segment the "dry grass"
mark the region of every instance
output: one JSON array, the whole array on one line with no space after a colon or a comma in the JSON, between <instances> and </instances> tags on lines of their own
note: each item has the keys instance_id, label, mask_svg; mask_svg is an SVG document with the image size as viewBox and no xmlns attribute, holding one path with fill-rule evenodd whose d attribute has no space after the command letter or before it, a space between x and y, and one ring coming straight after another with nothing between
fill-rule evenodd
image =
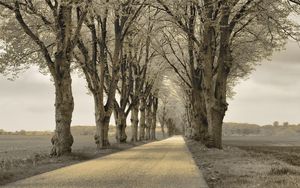
<instances>
[{"instance_id":1,"label":"dry grass","mask_svg":"<svg viewBox=\"0 0 300 188\"><path fill-rule=\"evenodd\" d=\"M192 141L187 141L187 142L196 162L203 173L208 183L211 188L300 188L300 165L297 160L293 160L300 155L300 150L297 146L286 147L270 146L250 147L248 142L246 147L240 146L241 141L236 143L239 144L239 148L232 146L225 146L223 150L212 149L208 149L199 143ZM262 141L261 140L262 145L267 144ZM256 143L260 142L257 139Z\"/></svg>"},{"instance_id":2,"label":"dry grass","mask_svg":"<svg viewBox=\"0 0 300 188\"><path fill-rule=\"evenodd\" d=\"M289 167L272 167L269 173L267 174L270 175L276 176L280 175L278 176L285 175L300 175L299 171L296 170Z\"/></svg>"}]
</instances>

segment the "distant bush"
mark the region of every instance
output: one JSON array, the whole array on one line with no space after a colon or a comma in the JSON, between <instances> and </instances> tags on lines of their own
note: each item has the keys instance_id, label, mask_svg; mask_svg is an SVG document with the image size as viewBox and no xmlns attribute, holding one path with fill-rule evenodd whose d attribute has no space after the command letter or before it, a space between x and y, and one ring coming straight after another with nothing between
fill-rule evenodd
<instances>
[{"instance_id":1,"label":"distant bush","mask_svg":"<svg viewBox=\"0 0 300 188\"><path fill-rule=\"evenodd\" d=\"M26 135L26 131L24 130L22 130L16 133L20 134L18 135Z\"/></svg>"},{"instance_id":2,"label":"distant bush","mask_svg":"<svg viewBox=\"0 0 300 188\"><path fill-rule=\"evenodd\" d=\"M273 124L274 127L278 127L279 126L279 122L277 121L276 120Z\"/></svg>"}]
</instances>

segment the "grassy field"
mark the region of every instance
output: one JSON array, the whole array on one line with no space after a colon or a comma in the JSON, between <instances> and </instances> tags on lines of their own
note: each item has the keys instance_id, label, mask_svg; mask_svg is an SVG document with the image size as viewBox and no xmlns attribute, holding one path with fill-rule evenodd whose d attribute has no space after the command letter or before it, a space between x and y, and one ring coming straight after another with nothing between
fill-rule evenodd
<instances>
[{"instance_id":1,"label":"grassy field","mask_svg":"<svg viewBox=\"0 0 300 188\"><path fill-rule=\"evenodd\" d=\"M240 136L232 136L230 137L224 137L224 146L223 150L213 149L209 149L200 144L193 141L187 141L189 147L199 167L203 172L208 183L211 188L284 188L300 188L300 137L283 137Z\"/></svg>"},{"instance_id":2,"label":"grassy field","mask_svg":"<svg viewBox=\"0 0 300 188\"><path fill-rule=\"evenodd\" d=\"M224 137L223 138L223 142L225 145L234 146L300 146L300 136L226 136Z\"/></svg>"},{"instance_id":3,"label":"grassy field","mask_svg":"<svg viewBox=\"0 0 300 188\"><path fill-rule=\"evenodd\" d=\"M115 135L115 130L112 126L109 133L109 138L111 145L109 149L97 151L94 141L94 137L90 127L83 132L77 129L74 132L74 143L72 147L72 155L60 158L50 158L49 154L51 147L50 138L51 140L51 135L34 136L10 135L0 135L0 185L1 185L34 175L59 168L65 166L79 162L97 157L100 157L111 153L116 152L145 143L143 142L132 144L129 142L131 135L130 127L127 128L128 144L116 144ZM159 128L157 130L157 139L163 139L162 134Z\"/></svg>"}]
</instances>

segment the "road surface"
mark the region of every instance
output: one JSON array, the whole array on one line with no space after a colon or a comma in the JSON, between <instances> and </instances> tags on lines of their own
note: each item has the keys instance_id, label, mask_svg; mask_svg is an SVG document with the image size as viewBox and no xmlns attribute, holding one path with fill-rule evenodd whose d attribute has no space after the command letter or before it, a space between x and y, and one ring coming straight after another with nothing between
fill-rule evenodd
<instances>
[{"instance_id":1,"label":"road surface","mask_svg":"<svg viewBox=\"0 0 300 188\"><path fill-rule=\"evenodd\" d=\"M176 136L165 140L151 143L96 159L66 167L39 175L4 186L6 188L86 188L172 188L207 188L207 185L201 173L195 163L182 137Z\"/></svg>"}]
</instances>

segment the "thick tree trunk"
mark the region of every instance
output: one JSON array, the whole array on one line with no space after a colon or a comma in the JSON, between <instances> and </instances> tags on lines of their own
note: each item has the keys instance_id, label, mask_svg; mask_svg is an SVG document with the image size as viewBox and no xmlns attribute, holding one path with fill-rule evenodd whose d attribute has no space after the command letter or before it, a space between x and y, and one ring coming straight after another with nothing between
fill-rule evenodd
<instances>
[{"instance_id":1,"label":"thick tree trunk","mask_svg":"<svg viewBox=\"0 0 300 188\"><path fill-rule=\"evenodd\" d=\"M102 99L101 95L94 94L95 110L95 111L96 131L94 139L97 146L97 149L104 149L108 147L110 145L108 137L109 125L110 120L110 116L108 113L104 112L103 105L103 103L99 100L103 100Z\"/></svg>"},{"instance_id":2,"label":"thick tree trunk","mask_svg":"<svg viewBox=\"0 0 300 188\"><path fill-rule=\"evenodd\" d=\"M152 105L153 105L152 117L151 128L150 136L150 140L156 140L156 130L157 116L158 102L158 98L154 98L153 101Z\"/></svg>"},{"instance_id":3,"label":"thick tree trunk","mask_svg":"<svg viewBox=\"0 0 300 188\"><path fill-rule=\"evenodd\" d=\"M207 146L222 149L222 127L223 121L227 108L227 104L214 104L212 108L211 107L210 117L210 121L209 134L210 136L209 145Z\"/></svg>"},{"instance_id":4,"label":"thick tree trunk","mask_svg":"<svg viewBox=\"0 0 300 188\"><path fill-rule=\"evenodd\" d=\"M218 52L218 56L217 63L218 67L215 73L206 79L205 83L206 85L206 103L208 116L209 130L209 134L210 138L208 147L222 148L222 126L224 117L227 110L228 105L226 101L227 84L227 80L232 64L232 60L230 48L230 39L232 28L228 27L230 11L227 3L222 6L221 10L220 27L220 33L219 42L220 48ZM210 69L210 74L212 74L212 69Z\"/></svg>"},{"instance_id":5,"label":"thick tree trunk","mask_svg":"<svg viewBox=\"0 0 300 188\"><path fill-rule=\"evenodd\" d=\"M144 97L141 97L140 110L140 123L139 140L141 141L145 139L145 135L146 121L146 101Z\"/></svg>"},{"instance_id":6,"label":"thick tree trunk","mask_svg":"<svg viewBox=\"0 0 300 188\"><path fill-rule=\"evenodd\" d=\"M154 119L155 117L154 116L156 115L153 115L152 119L152 123L150 133L150 140L156 140L156 120Z\"/></svg>"},{"instance_id":7,"label":"thick tree trunk","mask_svg":"<svg viewBox=\"0 0 300 188\"><path fill-rule=\"evenodd\" d=\"M56 128L55 133L51 140L53 146L51 152L51 156L60 156L72 152L71 147L73 143L73 137L71 133L71 127L72 115L74 108L74 102L72 92L72 82L70 66L72 57L71 57L73 48L72 45L72 6L68 5L60 5L59 10L59 16L57 22L53 25L56 25L56 42L57 40L56 47L54 66L50 68L50 71L54 80L55 88L55 112Z\"/></svg>"},{"instance_id":8,"label":"thick tree trunk","mask_svg":"<svg viewBox=\"0 0 300 188\"><path fill-rule=\"evenodd\" d=\"M222 130L223 120L228 107L228 103L226 101L226 97L227 79L229 71L228 67L224 65L224 68L220 74L218 75L219 79L214 79L215 84L214 93L213 95L208 96L206 100L207 110L207 116L209 127L208 131L209 133L209 140L208 147L212 147L222 149Z\"/></svg>"},{"instance_id":9,"label":"thick tree trunk","mask_svg":"<svg viewBox=\"0 0 300 188\"><path fill-rule=\"evenodd\" d=\"M131 112L131 121L132 135L131 142L137 142L138 140L138 125L139 121L138 117L139 111L139 103L138 103L134 105Z\"/></svg>"},{"instance_id":10,"label":"thick tree trunk","mask_svg":"<svg viewBox=\"0 0 300 188\"><path fill-rule=\"evenodd\" d=\"M108 137L109 125L110 117L108 116L101 117L101 115L100 113L96 113L96 133L94 138L95 140L96 146L97 144L97 149L105 149L109 147L110 145Z\"/></svg>"},{"instance_id":11,"label":"thick tree trunk","mask_svg":"<svg viewBox=\"0 0 300 188\"><path fill-rule=\"evenodd\" d=\"M186 103L185 107L185 111L186 121L187 121L185 125L184 132L185 137L188 138L192 139L192 122L191 113L192 115L191 105L189 103L190 101Z\"/></svg>"},{"instance_id":12,"label":"thick tree trunk","mask_svg":"<svg viewBox=\"0 0 300 188\"><path fill-rule=\"evenodd\" d=\"M192 118L192 135L191 135L193 139L203 142L204 144L207 142L208 138L208 125L206 112L206 108L203 94L201 90L195 88L192 93Z\"/></svg>"},{"instance_id":13,"label":"thick tree trunk","mask_svg":"<svg viewBox=\"0 0 300 188\"><path fill-rule=\"evenodd\" d=\"M190 18L188 25L189 30L188 37L188 50L190 69L190 74L192 79L191 82L192 88L189 94L191 103L187 110L188 110L187 114L189 115L190 124L188 124L188 128L186 130L186 135L190 138L200 141L204 142L207 140L208 130L208 126L206 118L206 111L205 113L206 108L203 93L202 83L203 71L198 65L202 63L201 61L202 57L199 57L199 53L195 53L195 43L193 39L193 35L195 32L195 13ZM209 38L204 39L210 42ZM195 60L197 60L197 65L195 64ZM209 61L204 63L210 63Z\"/></svg>"},{"instance_id":14,"label":"thick tree trunk","mask_svg":"<svg viewBox=\"0 0 300 188\"><path fill-rule=\"evenodd\" d=\"M74 102L73 98L71 84L72 86L72 81L70 73L70 68L68 65L64 65L64 67L60 67L60 73L54 78L55 86L55 113L56 127L54 135L51 140L53 146L51 150L51 156L60 156L71 152L71 147L74 141L72 136L70 127L71 125L73 109L74 109ZM66 63L65 61L59 58L59 62Z\"/></svg>"},{"instance_id":15,"label":"thick tree trunk","mask_svg":"<svg viewBox=\"0 0 300 188\"><path fill-rule=\"evenodd\" d=\"M166 119L166 113L167 115L166 110L166 103L164 103L163 106L162 111L159 117L159 120L160 124L163 137L164 139L166 135L165 131Z\"/></svg>"},{"instance_id":16,"label":"thick tree trunk","mask_svg":"<svg viewBox=\"0 0 300 188\"><path fill-rule=\"evenodd\" d=\"M170 137L174 135L175 129L174 131L175 127L173 123L172 119L168 119L167 121L168 135Z\"/></svg>"},{"instance_id":17,"label":"thick tree trunk","mask_svg":"<svg viewBox=\"0 0 300 188\"><path fill-rule=\"evenodd\" d=\"M116 133L116 137L117 143L125 143L127 139L126 130L126 119L127 119L126 115L123 111L119 111L118 114L117 120Z\"/></svg>"},{"instance_id":18,"label":"thick tree trunk","mask_svg":"<svg viewBox=\"0 0 300 188\"><path fill-rule=\"evenodd\" d=\"M151 132L150 134L151 128L153 115L152 114L152 100L150 96L149 99L148 103L146 107L146 132L145 139L148 140L150 139L150 136Z\"/></svg>"}]
</instances>

